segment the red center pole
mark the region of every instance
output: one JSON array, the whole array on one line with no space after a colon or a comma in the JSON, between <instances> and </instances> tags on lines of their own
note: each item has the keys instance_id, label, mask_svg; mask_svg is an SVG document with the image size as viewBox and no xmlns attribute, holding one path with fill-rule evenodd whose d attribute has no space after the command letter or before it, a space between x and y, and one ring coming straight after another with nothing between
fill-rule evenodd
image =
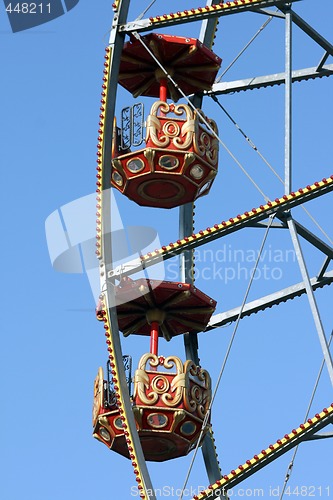
<instances>
[{"instance_id":1,"label":"red center pole","mask_svg":"<svg viewBox=\"0 0 333 500\"><path fill-rule=\"evenodd\" d=\"M151 322L150 341L150 352L153 354L158 355L158 342L159 328L159 324L157 321L153 321Z\"/></svg>"},{"instance_id":2,"label":"red center pole","mask_svg":"<svg viewBox=\"0 0 333 500\"><path fill-rule=\"evenodd\" d=\"M166 78L162 78L159 80L160 86L160 100L166 102L167 100L167 80Z\"/></svg>"}]
</instances>

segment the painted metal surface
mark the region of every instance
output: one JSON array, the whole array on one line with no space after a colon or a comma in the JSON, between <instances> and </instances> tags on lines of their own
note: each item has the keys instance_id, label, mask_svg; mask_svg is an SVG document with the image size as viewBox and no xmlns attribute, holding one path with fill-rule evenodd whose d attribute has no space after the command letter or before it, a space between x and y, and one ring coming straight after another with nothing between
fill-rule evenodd
<instances>
[{"instance_id":1,"label":"painted metal surface","mask_svg":"<svg viewBox=\"0 0 333 500\"><path fill-rule=\"evenodd\" d=\"M168 342L173 337L187 332L191 334L205 329L216 306L216 301L206 295L193 285L187 283L147 280L142 278L134 281L127 279L120 283L116 288L116 303L119 327L126 337L131 334L148 336L152 333L150 326L153 320L159 323L159 336L165 338Z\"/></svg>"},{"instance_id":2,"label":"painted metal surface","mask_svg":"<svg viewBox=\"0 0 333 500\"><path fill-rule=\"evenodd\" d=\"M166 14L161 15L147 19L138 20L124 24L120 30L129 33L135 31L140 32L154 29L155 30L164 27L196 21L202 21L208 18L210 18L250 11L264 7L284 6L286 2L283 0L236 0L232 2L222 2L214 4L182 11L178 11L174 13ZM300 0L289 0L288 3L298 1Z\"/></svg>"},{"instance_id":3,"label":"painted metal surface","mask_svg":"<svg viewBox=\"0 0 333 500\"><path fill-rule=\"evenodd\" d=\"M198 110L194 110L186 104L176 104L158 100L152 105L150 113L147 118L146 137L144 147L138 150L128 150L122 154L114 143L111 176L111 182L112 186L139 205L160 208L173 208L192 201L200 197L208 194L217 173L219 145L217 138L218 130L215 121L205 117Z\"/></svg>"},{"instance_id":4,"label":"painted metal surface","mask_svg":"<svg viewBox=\"0 0 333 500\"><path fill-rule=\"evenodd\" d=\"M285 78L285 72L262 76L256 76L240 80L232 81L227 81L214 84L211 91L207 92L207 95L217 95L226 94L250 90L271 87L278 85L284 84ZM328 64L318 69L317 67L313 67L292 71L292 83L332 76L333 72L333 64Z\"/></svg>"},{"instance_id":5,"label":"painted metal surface","mask_svg":"<svg viewBox=\"0 0 333 500\"><path fill-rule=\"evenodd\" d=\"M333 174L331 176L315 183L299 189L274 200L270 201L259 207L230 218L226 221L221 222L183 238L162 247L141 257L108 272L109 277L118 277L122 275L130 275L145 267L152 265L161 259L165 260L173 257L181 253L185 250L192 249L238 230L265 219L270 215L277 212L284 212L307 201L330 192L333 190Z\"/></svg>"},{"instance_id":6,"label":"painted metal surface","mask_svg":"<svg viewBox=\"0 0 333 500\"><path fill-rule=\"evenodd\" d=\"M108 348L110 365L114 373L114 380L119 388L117 395L117 406L122 413L123 425L126 443L131 459L136 482L140 491L140 498L147 500L156 500L149 473L145 461L132 410L125 372L122 360L122 353L115 307L113 287L107 285L107 273L112 264L112 246L110 238L111 220L112 215L109 210L110 202L110 191L112 143L116 96L120 57L125 37L119 33L120 24L126 23L130 0L119 0L115 6L116 10L111 29L109 45L106 49L103 76L100 122L99 123L97 154L97 213L99 213L96 230L96 254L100 261L100 278L101 290L106 290L100 297L102 308L105 312L103 320Z\"/></svg>"},{"instance_id":7,"label":"painted metal surface","mask_svg":"<svg viewBox=\"0 0 333 500\"><path fill-rule=\"evenodd\" d=\"M194 38L175 36L157 33L151 33L139 39L135 38L125 43L122 53L118 79L119 83L135 97L141 96L160 97L160 78L163 76L156 61L152 55L164 66L170 68L173 79L187 96L197 92L210 89L222 62L220 58L198 40ZM167 81L167 91L166 98L176 101L181 97L174 85Z\"/></svg>"},{"instance_id":8,"label":"painted metal surface","mask_svg":"<svg viewBox=\"0 0 333 500\"><path fill-rule=\"evenodd\" d=\"M293 219L290 217L287 222L290 232L296 255L306 291L310 307L319 338L331 383L333 387L333 363L332 358L327 341L325 333L316 301L311 284L303 254L299 241L296 228Z\"/></svg>"},{"instance_id":9,"label":"painted metal surface","mask_svg":"<svg viewBox=\"0 0 333 500\"><path fill-rule=\"evenodd\" d=\"M223 493L227 493L228 489L232 488L250 476L305 440L333 421L333 403L318 414L301 424L283 437L267 447L253 457L234 469L228 474L224 475L222 479L213 484L209 485L208 488L193 497L193 500L200 500L218 498Z\"/></svg>"},{"instance_id":10,"label":"painted metal surface","mask_svg":"<svg viewBox=\"0 0 333 500\"><path fill-rule=\"evenodd\" d=\"M146 352L141 358L134 376L134 387L132 408L145 458L148 461L161 462L187 455L197 443L211 400L211 380L208 371L188 360L184 363L176 356L164 356ZM113 451L127 458L132 458L127 445L127 439L124 416L118 403L120 389L116 382L116 370L112 368L112 398L108 394L108 386L100 367L95 382L93 419L94 437L104 444ZM205 434L210 431L210 424L208 420L203 428Z\"/></svg>"},{"instance_id":11,"label":"painted metal surface","mask_svg":"<svg viewBox=\"0 0 333 500\"><path fill-rule=\"evenodd\" d=\"M301 282L288 287L250 302L249 302L244 306L241 318L243 318L257 313L273 306L281 304L300 296L306 293L304 282ZM206 331L228 324L231 322L236 321L240 311L240 307L236 307L236 308L214 315L208 325ZM325 273L321 276L311 278L310 282L313 289L314 290L333 284L333 271Z\"/></svg>"}]
</instances>

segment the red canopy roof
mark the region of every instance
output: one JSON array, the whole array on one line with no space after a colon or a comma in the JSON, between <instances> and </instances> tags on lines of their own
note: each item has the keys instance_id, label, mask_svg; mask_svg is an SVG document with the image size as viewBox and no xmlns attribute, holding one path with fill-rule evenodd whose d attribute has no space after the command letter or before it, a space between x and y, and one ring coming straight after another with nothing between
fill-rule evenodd
<instances>
[{"instance_id":1,"label":"red canopy roof","mask_svg":"<svg viewBox=\"0 0 333 500\"><path fill-rule=\"evenodd\" d=\"M119 77L119 83L136 97L143 95L153 97L159 97L159 79L166 77L160 67L145 47L146 45L161 64L167 71L183 92L188 95L211 88L221 64L222 60L197 39L152 33L142 37L143 45L139 40L135 39L125 43L121 58ZM168 97L176 101L182 96L168 79Z\"/></svg>"},{"instance_id":2,"label":"red canopy roof","mask_svg":"<svg viewBox=\"0 0 333 500\"><path fill-rule=\"evenodd\" d=\"M166 281L160 282L153 280L140 279L133 281L126 278L116 289L116 298L119 329L126 335L133 334L150 336L150 326L147 319L147 312L154 310L160 311L163 315L164 319L159 329L159 334L168 340L172 337L187 332L197 332L205 329L216 306L216 301L212 299L192 285L184 283L170 282Z\"/></svg>"}]
</instances>

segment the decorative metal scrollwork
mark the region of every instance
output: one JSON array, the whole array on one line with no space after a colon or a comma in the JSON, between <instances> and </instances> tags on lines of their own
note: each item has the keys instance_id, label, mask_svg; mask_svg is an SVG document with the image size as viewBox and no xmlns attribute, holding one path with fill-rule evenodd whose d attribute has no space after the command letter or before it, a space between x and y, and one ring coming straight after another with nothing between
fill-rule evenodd
<instances>
[{"instance_id":1,"label":"decorative metal scrollwork","mask_svg":"<svg viewBox=\"0 0 333 500\"><path fill-rule=\"evenodd\" d=\"M111 371L110 363L108 360L107 365L107 380L104 386L104 393L106 397L104 401L104 407L108 407L115 406L117 401L115 394L113 379ZM123 361L126 378L126 382L128 387L129 392L131 395L132 373L132 357L128 355L123 355Z\"/></svg>"},{"instance_id":2,"label":"decorative metal scrollwork","mask_svg":"<svg viewBox=\"0 0 333 500\"><path fill-rule=\"evenodd\" d=\"M149 360L152 366L157 366L159 362L158 358L155 354L147 353L141 357L138 368L135 372L134 379L134 398L139 397L142 402L147 405L154 405L158 401L159 395L153 391L147 394L146 395L146 390L149 390L150 386L150 382L149 375L145 372L146 364Z\"/></svg>"},{"instance_id":3,"label":"decorative metal scrollwork","mask_svg":"<svg viewBox=\"0 0 333 500\"><path fill-rule=\"evenodd\" d=\"M176 394L173 396L168 392L167 392L161 396L163 402L166 406L171 407L175 407L181 402L183 398L183 394L185 387L185 377L183 365L182 361L178 357L174 356L170 356L165 359L163 364L168 370L174 366L175 366L177 371L177 375L173 379L171 385L171 392Z\"/></svg>"},{"instance_id":4,"label":"decorative metal scrollwork","mask_svg":"<svg viewBox=\"0 0 333 500\"><path fill-rule=\"evenodd\" d=\"M132 110L132 132L131 136L132 146L137 147L135 146L140 146L143 141L143 126L144 118L143 120L144 112L144 107L142 103L138 103L133 105Z\"/></svg>"},{"instance_id":5,"label":"decorative metal scrollwork","mask_svg":"<svg viewBox=\"0 0 333 500\"><path fill-rule=\"evenodd\" d=\"M163 101L156 101L151 108L151 112L147 119L147 128L146 141L151 140L156 147L165 148L172 144L175 149L186 150L190 147L193 141L193 136L195 128L193 117L193 112L189 106L184 104L176 105L172 104L168 104ZM186 120L168 119L165 122L165 119L169 113L173 113L177 117L186 117ZM157 116L160 111L161 115Z\"/></svg>"},{"instance_id":6,"label":"decorative metal scrollwork","mask_svg":"<svg viewBox=\"0 0 333 500\"><path fill-rule=\"evenodd\" d=\"M187 410L191 412L197 412L199 417L203 419L208 410L211 399L211 380L207 371L195 365L193 361L189 360L185 362L185 370L186 382L185 380L186 390L184 396L184 403Z\"/></svg>"},{"instance_id":7,"label":"decorative metal scrollwork","mask_svg":"<svg viewBox=\"0 0 333 500\"><path fill-rule=\"evenodd\" d=\"M151 112L147 119L147 127L146 142L151 141L156 147L165 148L172 146L177 150L188 150L192 145L196 154L212 165L217 165L218 157L218 129L215 121L205 117L203 118L201 110L197 110L193 111L188 105L184 104L175 105L174 103L169 104L162 101L156 101L151 108ZM170 114L176 115L174 119L170 118Z\"/></svg>"},{"instance_id":8,"label":"decorative metal scrollwork","mask_svg":"<svg viewBox=\"0 0 333 500\"><path fill-rule=\"evenodd\" d=\"M143 404L148 405L154 405L161 401L163 405L169 408L177 408L182 402L185 406L186 410L192 413L196 413L199 417L203 419L208 409L211 398L211 380L207 371L197 366L190 360L186 361L184 366L180 359L176 356L160 357L151 353L147 353L141 357L138 368L135 373L134 388L134 398L138 397ZM156 371L158 366L167 370L176 369L172 373Z\"/></svg>"},{"instance_id":9,"label":"decorative metal scrollwork","mask_svg":"<svg viewBox=\"0 0 333 500\"><path fill-rule=\"evenodd\" d=\"M209 163L213 165L217 165L218 160L219 144L217 136L218 136L218 129L217 125L215 121L204 116L205 122L203 120L202 115L202 111L198 109L195 113L195 132L193 141L194 143L194 148L195 152ZM210 131L206 124L206 122L211 129ZM214 132L212 134L211 130Z\"/></svg>"},{"instance_id":10,"label":"decorative metal scrollwork","mask_svg":"<svg viewBox=\"0 0 333 500\"><path fill-rule=\"evenodd\" d=\"M126 150L132 146L136 147L141 145L143 141L143 125L144 107L142 103L137 103L132 106L123 108L121 112L121 149Z\"/></svg>"},{"instance_id":11,"label":"decorative metal scrollwork","mask_svg":"<svg viewBox=\"0 0 333 500\"><path fill-rule=\"evenodd\" d=\"M121 114L121 149L125 150L130 148L131 144L131 107L126 107L122 109Z\"/></svg>"},{"instance_id":12,"label":"decorative metal scrollwork","mask_svg":"<svg viewBox=\"0 0 333 500\"><path fill-rule=\"evenodd\" d=\"M94 382L94 393L93 414L93 426L95 426L97 421L98 413L99 415L100 410L103 406L104 400L103 402L103 397L104 389L103 391L104 376L102 367L100 367L97 375Z\"/></svg>"}]
</instances>

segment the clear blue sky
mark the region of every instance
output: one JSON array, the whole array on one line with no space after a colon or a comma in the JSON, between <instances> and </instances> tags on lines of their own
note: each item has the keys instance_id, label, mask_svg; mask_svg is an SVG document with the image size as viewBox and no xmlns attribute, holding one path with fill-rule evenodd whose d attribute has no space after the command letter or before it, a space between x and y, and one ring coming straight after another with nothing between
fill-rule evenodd
<instances>
[{"instance_id":1,"label":"clear blue sky","mask_svg":"<svg viewBox=\"0 0 333 500\"><path fill-rule=\"evenodd\" d=\"M91 437L91 415L94 378L100 365L106 365L106 351L102 327L95 319L93 298L86 275L56 273L50 263L44 229L45 220L56 209L94 191L96 150L103 57L112 18L111 0L82 1L69 13L33 30L12 34L4 7L0 5L1 115L2 242L1 369L2 406L1 417L1 464L0 498L6 500L94 500L101 497L130 499L134 478L129 461L113 453ZM302 422L322 357L306 296L241 321L213 411L212 421L222 468L226 474ZM294 84L294 190L332 174L332 80L326 79ZM241 304L252 264L249 252L258 252L264 231L248 229L215 242L197 255L197 286L217 300L217 313ZM283 176L283 86L224 97L220 100L278 172ZM225 151L221 151L218 177L209 196L198 200L195 221L198 230L262 204L263 200ZM284 71L283 22L275 19L224 78L229 80ZM261 265L268 266L267 277L254 282L249 300L300 281L300 273L290 251L292 247L289 233L278 230L270 233ZM314 486L317 499L333 493L332 466L332 440L302 444L290 483L291 487ZM222 139L271 198L283 195L283 188L231 124L209 100L203 110L217 120ZM221 18L214 48L226 67L265 20L265 16L250 13ZM178 238L177 210L141 209L118 196L117 201L124 226L139 222L158 230L162 245ZM216 380L233 326L199 335L201 362ZM294 9L327 38L332 36L333 6L331 0L305 1L295 3ZM150 467L155 488L181 488L190 461L189 457ZM289 453L239 486L244 489L260 488L268 500L270 488L281 486L290 457ZM294 68L315 66L324 52L295 28ZM306 205L332 239L332 195L327 195ZM333 402L332 387L324 370L311 415ZM332 289L326 288L316 293L327 335L331 330ZM134 365L149 348L146 338L129 338L124 340L124 352L133 355ZM186 1L157 2L150 12L157 14L198 6ZM316 275L324 258L305 242L304 249L311 276ZM199 454L189 483L195 489L208 484ZM160 353L184 356L181 338L168 344L161 342ZM188 24L166 32L197 37L199 25ZM319 231L299 207L293 216L320 236ZM117 112L134 99L122 89L118 95ZM134 19L147 5L141 0L131 10L130 19ZM177 280L173 262L166 267L167 277ZM84 225L86 220L78 215L77 225ZM143 98L147 110L153 100ZM227 271L236 277L226 279Z\"/></svg>"}]
</instances>

